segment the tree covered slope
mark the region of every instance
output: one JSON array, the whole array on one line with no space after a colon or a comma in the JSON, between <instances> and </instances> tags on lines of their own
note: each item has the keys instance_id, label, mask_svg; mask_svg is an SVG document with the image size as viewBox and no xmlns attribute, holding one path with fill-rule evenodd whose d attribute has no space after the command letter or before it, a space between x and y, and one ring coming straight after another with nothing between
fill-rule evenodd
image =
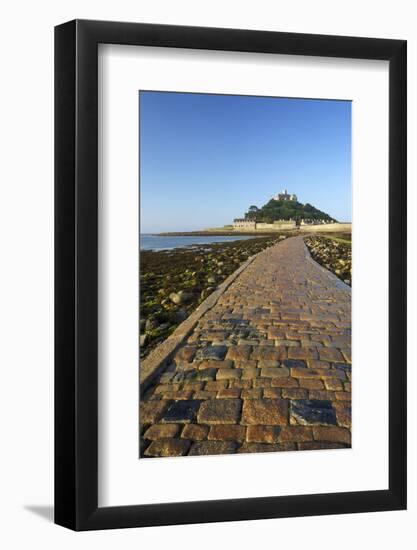
<instances>
[{"instance_id":1,"label":"tree covered slope","mask_svg":"<svg viewBox=\"0 0 417 550\"><path fill-rule=\"evenodd\" d=\"M251 219L256 219L257 222L272 223L278 220L293 220L310 219L330 221L336 221L326 213L319 210L310 204L309 203L303 204L296 201L286 201L271 199L270 201L260 208L256 210L252 207L246 215L247 218Z\"/></svg>"}]
</instances>

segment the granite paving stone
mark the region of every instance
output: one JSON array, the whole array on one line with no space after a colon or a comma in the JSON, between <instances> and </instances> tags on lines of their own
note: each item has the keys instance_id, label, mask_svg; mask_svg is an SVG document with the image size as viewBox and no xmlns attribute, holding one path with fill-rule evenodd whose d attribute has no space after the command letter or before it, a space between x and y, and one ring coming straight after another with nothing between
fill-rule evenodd
<instances>
[{"instance_id":1,"label":"granite paving stone","mask_svg":"<svg viewBox=\"0 0 417 550\"><path fill-rule=\"evenodd\" d=\"M190 449L189 454L190 456L203 455L207 455L230 454L235 453L238 446L236 442L232 441L201 441L193 443Z\"/></svg>"},{"instance_id":2,"label":"granite paving stone","mask_svg":"<svg viewBox=\"0 0 417 550\"><path fill-rule=\"evenodd\" d=\"M347 428L339 427L330 427L318 426L313 428L314 439L320 441L324 441L351 444L351 436L350 432Z\"/></svg>"},{"instance_id":3,"label":"granite paving stone","mask_svg":"<svg viewBox=\"0 0 417 550\"><path fill-rule=\"evenodd\" d=\"M209 430L208 426L196 424L185 424L181 434L182 439L183 438L197 441L206 439Z\"/></svg>"},{"instance_id":4,"label":"granite paving stone","mask_svg":"<svg viewBox=\"0 0 417 550\"><path fill-rule=\"evenodd\" d=\"M207 347L201 348L196 352L195 357L196 360L218 360L220 361L224 359L228 349L225 345L213 345Z\"/></svg>"},{"instance_id":5,"label":"granite paving stone","mask_svg":"<svg viewBox=\"0 0 417 550\"><path fill-rule=\"evenodd\" d=\"M148 457L165 457L182 456L186 454L190 447L190 442L186 440L170 438L168 439L160 439L152 442L145 450L144 455Z\"/></svg>"},{"instance_id":6,"label":"granite paving stone","mask_svg":"<svg viewBox=\"0 0 417 550\"><path fill-rule=\"evenodd\" d=\"M283 388L282 391L282 397L285 399L306 399L307 397L307 390L300 388Z\"/></svg>"},{"instance_id":7,"label":"granite paving stone","mask_svg":"<svg viewBox=\"0 0 417 550\"><path fill-rule=\"evenodd\" d=\"M193 421L195 417L201 402L200 400L180 400L172 403L162 417L160 422L167 423L188 423Z\"/></svg>"},{"instance_id":8,"label":"granite paving stone","mask_svg":"<svg viewBox=\"0 0 417 550\"><path fill-rule=\"evenodd\" d=\"M269 387L263 389L263 397L265 398L274 399L281 398L283 394L283 390L280 388L275 387L273 388L269 388Z\"/></svg>"},{"instance_id":9,"label":"granite paving stone","mask_svg":"<svg viewBox=\"0 0 417 550\"><path fill-rule=\"evenodd\" d=\"M161 424L163 425L154 424L148 428L144 434L144 438L147 439L154 440L167 438L174 437L178 434L179 430L179 426L175 424Z\"/></svg>"},{"instance_id":10,"label":"granite paving stone","mask_svg":"<svg viewBox=\"0 0 417 550\"><path fill-rule=\"evenodd\" d=\"M334 409L332 408L331 401L321 400L304 400L295 400L291 401L290 410L290 417L294 422L295 424L308 425L336 425L336 415Z\"/></svg>"},{"instance_id":11,"label":"granite paving stone","mask_svg":"<svg viewBox=\"0 0 417 550\"><path fill-rule=\"evenodd\" d=\"M303 442L298 443L298 450L320 450L339 449L348 447L348 445L340 443L334 442L313 441Z\"/></svg>"},{"instance_id":12,"label":"granite paving stone","mask_svg":"<svg viewBox=\"0 0 417 550\"><path fill-rule=\"evenodd\" d=\"M217 369L213 368L206 368L202 370L201 370L197 373L196 377L198 380L209 381L216 379Z\"/></svg>"},{"instance_id":13,"label":"granite paving stone","mask_svg":"<svg viewBox=\"0 0 417 550\"><path fill-rule=\"evenodd\" d=\"M222 380L239 379L241 376L241 370L239 369L219 369L217 372L216 376L216 380Z\"/></svg>"},{"instance_id":14,"label":"granite paving stone","mask_svg":"<svg viewBox=\"0 0 417 550\"><path fill-rule=\"evenodd\" d=\"M351 424L351 406L350 402L337 401L333 403L333 407L335 411L337 420L337 424L342 427L350 428Z\"/></svg>"},{"instance_id":15,"label":"granite paving stone","mask_svg":"<svg viewBox=\"0 0 417 550\"><path fill-rule=\"evenodd\" d=\"M288 369L293 368L307 368L307 365L305 361L304 360L287 359L283 361L282 362L283 366L287 367Z\"/></svg>"},{"instance_id":16,"label":"granite paving stone","mask_svg":"<svg viewBox=\"0 0 417 550\"><path fill-rule=\"evenodd\" d=\"M208 440L233 441L240 441L245 439L246 429L244 426L238 425L213 425L210 429L208 436Z\"/></svg>"},{"instance_id":17,"label":"granite paving stone","mask_svg":"<svg viewBox=\"0 0 417 550\"><path fill-rule=\"evenodd\" d=\"M299 387L299 382L296 378L290 377L285 377L281 378L275 378L271 380L271 387L286 388L295 388ZM300 384L301 386L301 382L300 380Z\"/></svg>"},{"instance_id":18,"label":"granite paving stone","mask_svg":"<svg viewBox=\"0 0 417 550\"><path fill-rule=\"evenodd\" d=\"M241 398L244 399L260 399L262 396L262 388L252 388L248 389L243 389L241 392Z\"/></svg>"},{"instance_id":19,"label":"granite paving stone","mask_svg":"<svg viewBox=\"0 0 417 550\"><path fill-rule=\"evenodd\" d=\"M143 426L157 422L159 420L169 404L168 401L150 401L146 402L141 402L140 407L139 417L140 421Z\"/></svg>"},{"instance_id":20,"label":"granite paving stone","mask_svg":"<svg viewBox=\"0 0 417 550\"><path fill-rule=\"evenodd\" d=\"M261 368L261 372L260 375L261 377L270 378L274 378L288 377L290 372L286 367L282 367L274 368L276 367L268 368Z\"/></svg>"},{"instance_id":21,"label":"granite paving stone","mask_svg":"<svg viewBox=\"0 0 417 550\"><path fill-rule=\"evenodd\" d=\"M243 405L242 416L242 424L247 425L255 424L258 425L286 425L288 421L288 401L281 399L261 399L257 400L245 400Z\"/></svg>"},{"instance_id":22,"label":"granite paving stone","mask_svg":"<svg viewBox=\"0 0 417 550\"><path fill-rule=\"evenodd\" d=\"M228 388L220 390L217 394L217 398L221 399L222 398L237 399L240 397L242 390L239 388Z\"/></svg>"},{"instance_id":23,"label":"granite paving stone","mask_svg":"<svg viewBox=\"0 0 417 550\"><path fill-rule=\"evenodd\" d=\"M210 391L200 390L193 393L193 399L198 400L205 400L215 398L217 397L217 392L215 391Z\"/></svg>"},{"instance_id":24,"label":"granite paving stone","mask_svg":"<svg viewBox=\"0 0 417 550\"><path fill-rule=\"evenodd\" d=\"M319 390L324 389L324 385L322 380L315 378L311 378L313 379L300 379L299 382L299 386L302 388L310 390Z\"/></svg>"},{"instance_id":25,"label":"granite paving stone","mask_svg":"<svg viewBox=\"0 0 417 550\"><path fill-rule=\"evenodd\" d=\"M198 414L198 422L201 424L234 424L238 422L240 416L242 404L240 399L213 399L202 402Z\"/></svg>"},{"instance_id":26,"label":"granite paving stone","mask_svg":"<svg viewBox=\"0 0 417 550\"><path fill-rule=\"evenodd\" d=\"M246 440L251 443L277 443L279 439L280 432L280 428L276 426L252 425L247 427Z\"/></svg>"},{"instance_id":27,"label":"granite paving stone","mask_svg":"<svg viewBox=\"0 0 417 550\"><path fill-rule=\"evenodd\" d=\"M296 443L279 443L275 444L263 443L252 443L246 442L236 451L239 453L256 453L288 451L293 451L297 450Z\"/></svg>"},{"instance_id":28,"label":"granite paving stone","mask_svg":"<svg viewBox=\"0 0 417 550\"><path fill-rule=\"evenodd\" d=\"M309 441L313 440L313 431L311 427L297 426L285 426L281 428L279 436L279 442L300 442Z\"/></svg>"}]
</instances>

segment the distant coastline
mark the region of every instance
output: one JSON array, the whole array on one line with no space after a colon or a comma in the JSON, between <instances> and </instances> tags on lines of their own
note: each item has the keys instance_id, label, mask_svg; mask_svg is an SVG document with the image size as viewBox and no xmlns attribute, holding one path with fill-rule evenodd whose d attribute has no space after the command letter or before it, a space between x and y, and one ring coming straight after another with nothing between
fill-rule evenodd
<instances>
[{"instance_id":1,"label":"distant coastline","mask_svg":"<svg viewBox=\"0 0 417 550\"><path fill-rule=\"evenodd\" d=\"M218 234L202 235L192 235L188 234L184 235L166 235L142 234L140 237L140 250L153 250L157 251L164 250L170 250L178 248L202 246L208 248L215 244L240 241L243 240L252 240L257 238L250 235L226 235L226 236Z\"/></svg>"},{"instance_id":2,"label":"distant coastline","mask_svg":"<svg viewBox=\"0 0 417 550\"><path fill-rule=\"evenodd\" d=\"M294 228L288 228L286 231L281 228L274 230L262 230L264 229L252 230L248 229L242 230L225 227L226 228L214 228L192 231L158 232L148 233L149 235L173 237L178 236L252 236L256 237L263 236L270 236L274 234L290 233L309 232L351 232L351 222L336 222L336 223L317 225L306 225Z\"/></svg>"},{"instance_id":3,"label":"distant coastline","mask_svg":"<svg viewBox=\"0 0 417 550\"><path fill-rule=\"evenodd\" d=\"M219 229L217 230L185 231L181 232L169 232L153 233L149 233L149 235L162 236L172 236L170 237L179 236L238 236L269 236L272 232L250 231L245 231L225 230Z\"/></svg>"}]
</instances>

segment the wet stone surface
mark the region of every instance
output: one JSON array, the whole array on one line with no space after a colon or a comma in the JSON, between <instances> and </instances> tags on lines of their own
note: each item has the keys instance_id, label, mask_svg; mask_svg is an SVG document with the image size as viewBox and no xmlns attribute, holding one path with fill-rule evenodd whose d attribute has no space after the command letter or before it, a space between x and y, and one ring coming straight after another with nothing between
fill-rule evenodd
<instances>
[{"instance_id":1,"label":"wet stone surface","mask_svg":"<svg viewBox=\"0 0 417 550\"><path fill-rule=\"evenodd\" d=\"M347 286L335 283L335 278L311 259L301 237L291 237L263 251L235 280L219 298L214 306L201 317L193 331L177 349L168 365L140 400L140 432L141 457L148 458L154 457L265 452L311 451L318 449L337 449L350 447L351 417L351 292Z\"/></svg>"},{"instance_id":2,"label":"wet stone surface","mask_svg":"<svg viewBox=\"0 0 417 550\"><path fill-rule=\"evenodd\" d=\"M216 360L220 361L223 360L227 352L227 347L220 345L212 345L212 346L201 348L196 352L195 359L196 361L207 360Z\"/></svg>"},{"instance_id":3,"label":"wet stone surface","mask_svg":"<svg viewBox=\"0 0 417 550\"><path fill-rule=\"evenodd\" d=\"M294 423L304 425L313 425L317 424L326 425L336 425L336 416L331 401L313 399L315 400L297 400L291 401L290 411L291 419Z\"/></svg>"},{"instance_id":4,"label":"wet stone surface","mask_svg":"<svg viewBox=\"0 0 417 550\"><path fill-rule=\"evenodd\" d=\"M188 423L192 421L195 417L198 409L200 405L200 401L196 400L179 400L170 405L168 409L162 417L161 422L165 423L170 422L177 423Z\"/></svg>"},{"instance_id":5,"label":"wet stone surface","mask_svg":"<svg viewBox=\"0 0 417 550\"><path fill-rule=\"evenodd\" d=\"M307 368L307 365L305 361L301 360L288 359L283 361L283 365L288 368Z\"/></svg>"}]
</instances>

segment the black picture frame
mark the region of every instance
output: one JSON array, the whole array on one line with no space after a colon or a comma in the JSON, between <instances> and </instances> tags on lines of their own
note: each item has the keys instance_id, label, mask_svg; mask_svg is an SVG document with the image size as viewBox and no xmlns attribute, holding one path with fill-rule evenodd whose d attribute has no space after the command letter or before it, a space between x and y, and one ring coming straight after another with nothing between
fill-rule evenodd
<instances>
[{"instance_id":1,"label":"black picture frame","mask_svg":"<svg viewBox=\"0 0 417 550\"><path fill-rule=\"evenodd\" d=\"M74 20L55 27L55 523L76 530L86 530L349 513L406 509L406 40L394 40L213 28L206 28L98 21ZM389 488L384 490L160 504L110 507L98 507L98 353L97 349L98 321L98 63L98 45L104 43L199 49L381 60L389 61L389 404Z\"/></svg>"}]
</instances>

